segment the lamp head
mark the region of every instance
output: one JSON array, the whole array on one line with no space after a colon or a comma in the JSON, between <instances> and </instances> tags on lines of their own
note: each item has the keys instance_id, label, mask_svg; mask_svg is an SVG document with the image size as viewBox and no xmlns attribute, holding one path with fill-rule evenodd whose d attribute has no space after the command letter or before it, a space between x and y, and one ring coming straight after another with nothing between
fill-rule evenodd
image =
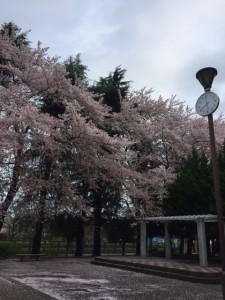
<instances>
[{"instance_id":1,"label":"lamp head","mask_svg":"<svg viewBox=\"0 0 225 300\"><path fill-rule=\"evenodd\" d=\"M217 74L217 70L216 69L211 67L207 67L200 70L196 73L196 77L199 81L203 87L205 91L210 91L214 78Z\"/></svg>"}]
</instances>

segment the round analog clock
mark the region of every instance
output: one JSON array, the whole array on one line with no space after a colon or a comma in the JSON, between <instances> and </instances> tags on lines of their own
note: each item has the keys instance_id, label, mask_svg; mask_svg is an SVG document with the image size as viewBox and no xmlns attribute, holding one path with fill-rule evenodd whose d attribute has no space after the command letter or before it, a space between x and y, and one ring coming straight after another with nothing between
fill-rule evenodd
<instances>
[{"instance_id":1,"label":"round analog clock","mask_svg":"<svg viewBox=\"0 0 225 300\"><path fill-rule=\"evenodd\" d=\"M206 116L212 114L217 108L219 104L219 99L218 95L213 92L209 92L211 91L207 92L206 92L199 97L196 103L196 107L195 105L196 111L197 113L202 116Z\"/></svg>"}]
</instances>

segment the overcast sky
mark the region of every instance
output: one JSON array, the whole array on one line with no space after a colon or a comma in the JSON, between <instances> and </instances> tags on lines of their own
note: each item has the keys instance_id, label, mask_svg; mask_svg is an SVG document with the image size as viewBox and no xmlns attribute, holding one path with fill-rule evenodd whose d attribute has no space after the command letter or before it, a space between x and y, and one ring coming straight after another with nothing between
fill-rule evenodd
<instances>
[{"instance_id":1,"label":"overcast sky","mask_svg":"<svg viewBox=\"0 0 225 300\"><path fill-rule=\"evenodd\" d=\"M155 97L161 95L165 98L175 95L182 101L194 108L196 100L204 91L195 77L196 72L201 68L210 66L218 69L218 74L214 81L212 90L219 95L221 102L218 112L225 112L225 0L63 0L0 0L0 17L1 23L12 21L25 31L31 29L28 37L34 47L39 40L49 49L49 56L60 56L62 61L70 56L80 53L83 63L89 67L89 78L93 80L106 76L119 65L127 71L126 80L133 80L132 89L140 89L144 87L153 88Z\"/></svg>"}]
</instances>

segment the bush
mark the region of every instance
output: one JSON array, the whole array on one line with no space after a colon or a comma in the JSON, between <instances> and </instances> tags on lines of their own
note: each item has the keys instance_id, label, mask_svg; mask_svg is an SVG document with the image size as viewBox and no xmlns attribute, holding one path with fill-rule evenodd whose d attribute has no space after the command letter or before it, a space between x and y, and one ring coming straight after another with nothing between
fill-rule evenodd
<instances>
[{"instance_id":1,"label":"bush","mask_svg":"<svg viewBox=\"0 0 225 300\"><path fill-rule=\"evenodd\" d=\"M21 251L21 247L20 247L17 245L13 243L7 242L0 242L0 257L12 256L18 253L19 253L23 252Z\"/></svg>"}]
</instances>

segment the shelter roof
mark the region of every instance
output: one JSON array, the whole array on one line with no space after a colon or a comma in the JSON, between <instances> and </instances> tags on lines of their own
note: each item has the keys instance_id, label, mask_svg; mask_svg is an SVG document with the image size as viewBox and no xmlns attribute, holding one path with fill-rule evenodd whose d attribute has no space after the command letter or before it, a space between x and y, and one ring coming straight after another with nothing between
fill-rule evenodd
<instances>
[{"instance_id":1,"label":"shelter roof","mask_svg":"<svg viewBox=\"0 0 225 300\"><path fill-rule=\"evenodd\" d=\"M136 219L139 221L144 221L149 222L147 221L160 222L179 221L195 221L202 220L205 222L217 222L217 215L214 215L209 214L205 215L193 215L175 216L164 216L148 217Z\"/></svg>"}]
</instances>

